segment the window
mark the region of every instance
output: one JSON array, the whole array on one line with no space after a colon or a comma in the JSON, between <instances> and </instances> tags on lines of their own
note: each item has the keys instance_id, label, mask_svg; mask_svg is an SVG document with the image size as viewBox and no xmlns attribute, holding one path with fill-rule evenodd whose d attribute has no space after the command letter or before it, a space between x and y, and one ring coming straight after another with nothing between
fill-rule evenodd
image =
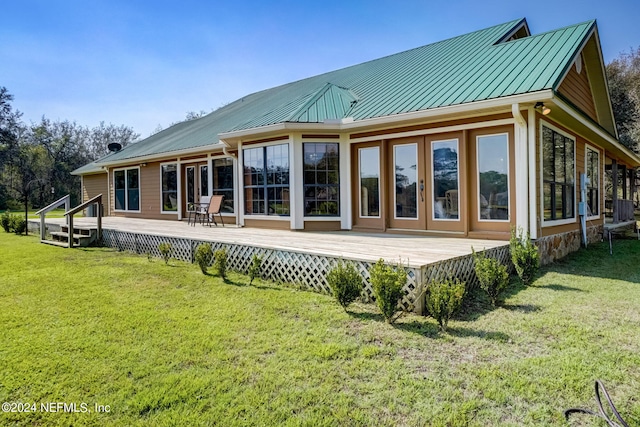
<instances>
[{"instance_id":1,"label":"window","mask_svg":"<svg viewBox=\"0 0 640 427\"><path fill-rule=\"evenodd\" d=\"M586 194L588 211L588 216L599 216L600 212L599 211L599 173L600 169L599 160L599 152L587 147L586 148L586 174L590 182L587 186Z\"/></svg>"},{"instance_id":2,"label":"window","mask_svg":"<svg viewBox=\"0 0 640 427\"><path fill-rule=\"evenodd\" d=\"M279 215L289 215L290 211L289 182L289 150L288 143L263 147L246 149L243 151L244 163L244 174L245 208L246 214Z\"/></svg>"},{"instance_id":3,"label":"window","mask_svg":"<svg viewBox=\"0 0 640 427\"><path fill-rule=\"evenodd\" d=\"M177 212L178 208L177 203L177 164L166 164L161 166L161 178L162 186L161 190L162 212Z\"/></svg>"},{"instance_id":4,"label":"window","mask_svg":"<svg viewBox=\"0 0 640 427\"><path fill-rule=\"evenodd\" d=\"M542 137L543 187L544 221L550 221L574 218L575 191L574 148L575 144L574 140L546 126L542 126Z\"/></svg>"},{"instance_id":5,"label":"window","mask_svg":"<svg viewBox=\"0 0 640 427\"><path fill-rule=\"evenodd\" d=\"M434 219L459 219L459 203L458 192L459 186L458 163L458 139L453 140L441 141L434 141L432 144L433 188L434 204L433 215Z\"/></svg>"},{"instance_id":6,"label":"window","mask_svg":"<svg viewBox=\"0 0 640 427\"><path fill-rule=\"evenodd\" d=\"M478 197L479 213L479 220L504 221L509 221L509 161L508 134L477 136Z\"/></svg>"},{"instance_id":7,"label":"window","mask_svg":"<svg viewBox=\"0 0 640 427\"><path fill-rule=\"evenodd\" d=\"M208 166L206 165L201 165L200 168L200 195L203 196L208 196L209 194L208 181L209 183L208 174Z\"/></svg>"},{"instance_id":8,"label":"window","mask_svg":"<svg viewBox=\"0 0 640 427\"><path fill-rule=\"evenodd\" d=\"M394 147L395 183L395 218L417 218L417 144L406 144L404 145L397 145Z\"/></svg>"},{"instance_id":9,"label":"window","mask_svg":"<svg viewBox=\"0 0 640 427\"><path fill-rule=\"evenodd\" d=\"M360 192L360 217L380 217L380 155L378 146L370 148L363 148L359 149L359 170Z\"/></svg>"},{"instance_id":10,"label":"window","mask_svg":"<svg viewBox=\"0 0 640 427\"><path fill-rule=\"evenodd\" d=\"M115 208L115 210L132 211L139 211L140 207L139 176L139 168L115 170L114 173Z\"/></svg>"},{"instance_id":11,"label":"window","mask_svg":"<svg viewBox=\"0 0 640 427\"><path fill-rule=\"evenodd\" d=\"M224 195L224 201L221 210L224 213L234 213L234 183L233 160L230 158L213 159L213 195Z\"/></svg>"},{"instance_id":12,"label":"window","mask_svg":"<svg viewBox=\"0 0 640 427\"><path fill-rule=\"evenodd\" d=\"M339 216L339 145L336 143L303 143L303 150L304 174L304 207L305 216Z\"/></svg>"}]
</instances>

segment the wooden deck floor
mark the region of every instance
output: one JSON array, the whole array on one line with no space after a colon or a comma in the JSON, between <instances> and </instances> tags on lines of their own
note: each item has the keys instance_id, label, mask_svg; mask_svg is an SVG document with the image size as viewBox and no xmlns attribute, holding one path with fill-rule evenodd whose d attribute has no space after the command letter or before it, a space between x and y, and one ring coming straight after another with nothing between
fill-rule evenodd
<instances>
[{"instance_id":1,"label":"wooden deck floor","mask_svg":"<svg viewBox=\"0 0 640 427\"><path fill-rule=\"evenodd\" d=\"M202 225L190 226L185 222L124 218L118 217L104 217L103 228L136 233L173 237L180 237L276 249L364 261L375 261L381 258L391 262L401 259L412 267L418 267L444 260L472 254L472 247L476 250L489 249L507 245L509 242L501 241L408 235L377 233L362 233L346 231L334 232L312 232L248 228L241 228L234 226L207 227ZM95 218L79 218L74 218L74 225L78 226L95 224ZM64 224L65 219L47 219L47 223Z\"/></svg>"}]
</instances>

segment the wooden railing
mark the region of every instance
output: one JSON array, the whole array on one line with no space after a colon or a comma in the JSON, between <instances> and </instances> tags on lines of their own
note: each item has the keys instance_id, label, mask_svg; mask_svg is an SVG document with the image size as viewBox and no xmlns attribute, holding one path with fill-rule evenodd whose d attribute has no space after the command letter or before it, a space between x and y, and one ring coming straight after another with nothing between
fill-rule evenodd
<instances>
[{"instance_id":1,"label":"wooden railing","mask_svg":"<svg viewBox=\"0 0 640 427\"><path fill-rule=\"evenodd\" d=\"M70 196L71 195L67 195L36 212L36 215L40 215L40 239L45 240L46 231L45 224L45 217L47 213L55 209L64 204L65 208L65 212L69 210L71 205Z\"/></svg>"},{"instance_id":2,"label":"wooden railing","mask_svg":"<svg viewBox=\"0 0 640 427\"><path fill-rule=\"evenodd\" d=\"M102 236L102 194L100 194L72 209L65 212L67 219L67 223L69 230L68 237L69 247L72 248L73 246L73 218L75 214L79 212L92 205L96 205L97 219L97 239L100 243Z\"/></svg>"}]
</instances>

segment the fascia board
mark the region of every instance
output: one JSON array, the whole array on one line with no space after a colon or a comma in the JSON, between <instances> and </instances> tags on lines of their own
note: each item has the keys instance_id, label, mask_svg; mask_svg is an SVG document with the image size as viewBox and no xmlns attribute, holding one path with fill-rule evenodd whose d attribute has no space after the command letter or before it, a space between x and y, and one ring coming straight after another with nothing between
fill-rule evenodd
<instances>
[{"instance_id":1,"label":"fascia board","mask_svg":"<svg viewBox=\"0 0 640 427\"><path fill-rule=\"evenodd\" d=\"M215 143L213 144L207 145L186 149L166 152L142 156L133 157L112 161L99 162L97 165L107 167L115 167L135 163L155 161L160 161L164 159L185 156L210 151L222 151L224 145L220 143Z\"/></svg>"},{"instance_id":2,"label":"fascia board","mask_svg":"<svg viewBox=\"0 0 640 427\"><path fill-rule=\"evenodd\" d=\"M554 97L552 101L553 103L593 132L610 144L621 153L636 163L636 165L640 165L640 157L625 147L616 139L604 130L590 121L584 118L582 114L576 111L574 108L559 97Z\"/></svg>"},{"instance_id":3,"label":"fascia board","mask_svg":"<svg viewBox=\"0 0 640 427\"><path fill-rule=\"evenodd\" d=\"M506 112L511 110L511 105L515 103L523 104L548 101L553 100L553 90L545 90L524 94L514 95L498 98L430 109L387 116L360 120L323 123L280 123L272 125L217 134L218 137L226 142L233 139L240 139L248 136L255 137L262 134L286 131L305 130L352 131L367 127L386 126L409 121L430 119L445 115L466 114L477 111L504 108Z\"/></svg>"}]
</instances>

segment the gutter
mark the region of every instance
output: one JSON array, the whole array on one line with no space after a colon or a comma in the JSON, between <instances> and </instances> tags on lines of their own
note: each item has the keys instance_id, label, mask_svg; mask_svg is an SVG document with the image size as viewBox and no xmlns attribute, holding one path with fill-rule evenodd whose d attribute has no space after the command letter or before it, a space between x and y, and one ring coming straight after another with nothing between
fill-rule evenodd
<instances>
[{"instance_id":1,"label":"gutter","mask_svg":"<svg viewBox=\"0 0 640 427\"><path fill-rule=\"evenodd\" d=\"M169 158L187 156L193 154L200 154L204 151L216 151L224 148L223 144L219 143L211 144L187 149L179 150L141 156L133 157L112 161L96 162L99 166L104 168L109 167L115 167L123 165L127 165L151 161L158 161Z\"/></svg>"}]
</instances>

